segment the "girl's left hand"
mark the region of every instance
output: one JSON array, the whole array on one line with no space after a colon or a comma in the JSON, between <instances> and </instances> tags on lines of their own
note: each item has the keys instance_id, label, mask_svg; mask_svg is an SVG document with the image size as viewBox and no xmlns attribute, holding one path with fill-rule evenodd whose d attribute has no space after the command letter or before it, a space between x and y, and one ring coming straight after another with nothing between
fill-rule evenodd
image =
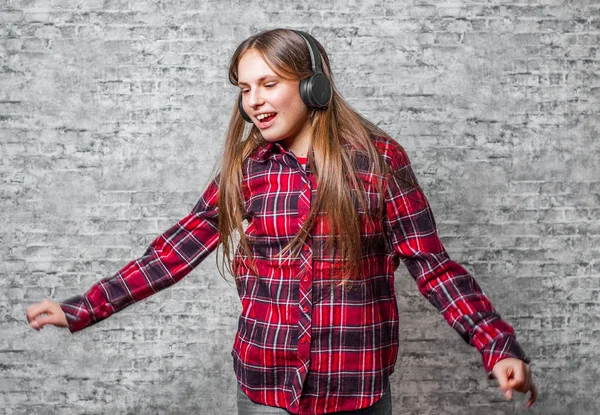
<instances>
[{"instance_id":1,"label":"girl's left hand","mask_svg":"<svg viewBox=\"0 0 600 415\"><path fill-rule=\"evenodd\" d=\"M537 389L532 380L531 372L528 364L519 359L513 358L506 358L497 362L492 370L493 374L499 382L499 386L504 393L507 400L511 400L512 396L513 390L523 393L532 392L526 405L529 409L537 399Z\"/></svg>"}]
</instances>

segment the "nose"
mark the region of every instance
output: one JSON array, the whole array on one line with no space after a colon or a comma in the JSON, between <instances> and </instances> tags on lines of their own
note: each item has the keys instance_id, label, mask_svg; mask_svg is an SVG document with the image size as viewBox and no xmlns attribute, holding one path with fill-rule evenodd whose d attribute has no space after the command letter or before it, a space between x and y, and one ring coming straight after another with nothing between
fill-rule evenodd
<instances>
[{"instance_id":1,"label":"nose","mask_svg":"<svg viewBox=\"0 0 600 415\"><path fill-rule=\"evenodd\" d=\"M255 88L249 91L248 92L248 104L251 108L255 109L264 103L264 100L260 91L260 88Z\"/></svg>"}]
</instances>

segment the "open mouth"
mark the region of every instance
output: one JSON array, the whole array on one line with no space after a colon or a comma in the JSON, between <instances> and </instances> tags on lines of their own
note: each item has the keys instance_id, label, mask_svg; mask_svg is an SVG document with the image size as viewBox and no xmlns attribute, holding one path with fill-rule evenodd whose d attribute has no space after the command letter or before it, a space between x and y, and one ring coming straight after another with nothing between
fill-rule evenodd
<instances>
[{"instance_id":1,"label":"open mouth","mask_svg":"<svg viewBox=\"0 0 600 415\"><path fill-rule=\"evenodd\" d=\"M258 126L261 128L265 128L271 125L274 119L276 118L277 114L275 113L271 113L267 114L260 114L257 118L258 122Z\"/></svg>"}]
</instances>

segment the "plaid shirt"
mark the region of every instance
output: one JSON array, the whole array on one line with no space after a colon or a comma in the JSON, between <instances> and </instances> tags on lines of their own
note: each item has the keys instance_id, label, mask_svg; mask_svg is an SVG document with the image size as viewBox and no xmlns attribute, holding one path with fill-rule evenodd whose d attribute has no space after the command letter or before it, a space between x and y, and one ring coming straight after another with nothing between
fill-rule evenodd
<instances>
[{"instance_id":1,"label":"plaid shirt","mask_svg":"<svg viewBox=\"0 0 600 415\"><path fill-rule=\"evenodd\" d=\"M415 178L407 155L397 141L377 136L373 141L391 170L385 181L385 200L377 193L375 179L368 171L369 161L356 157L356 166L367 196L367 208L375 210L384 202L386 215L383 224L364 220L364 211L356 204L361 219L364 247L361 269L361 284L349 288L332 284L331 272L340 262L328 256L323 248L327 232L326 222L321 214L298 257L286 260L273 258L294 236L308 216L317 184L309 166L303 167L294 154L272 142L260 147L244 162L245 217L248 221L247 235L252 248L260 278L256 278L239 249L235 253L233 266L242 309L232 351L234 369L243 391L255 402L283 408L294 414L318 414L359 409L373 405L384 393L397 358L399 322L394 287L394 272L402 260L423 294L441 313L462 338L481 352L488 375L498 360L511 356L529 362L516 340L512 327L501 318L470 274L461 266L449 258L437 234L433 215L424 193L418 186L409 188L399 179L403 173ZM210 254L218 245L218 175L210 184L189 214L153 241L143 255L125 266L113 276L96 282L84 295L73 297L60 303L67 317L71 333L83 329L179 281Z\"/></svg>"}]
</instances>

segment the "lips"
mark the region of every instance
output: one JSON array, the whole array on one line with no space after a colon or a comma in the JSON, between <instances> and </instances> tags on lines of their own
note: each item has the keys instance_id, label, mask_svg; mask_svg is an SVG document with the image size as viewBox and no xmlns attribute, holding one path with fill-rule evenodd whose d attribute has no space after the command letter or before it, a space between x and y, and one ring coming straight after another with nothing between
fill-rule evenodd
<instances>
[{"instance_id":1,"label":"lips","mask_svg":"<svg viewBox=\"0 0 600 415\"><path fill-rule=\"evenodd\" d=\"M260 120L263 122L267 122L269 121L276 116L276 113L271 113L266 116L262 117Z\"/></svg>"},{"instance_id":2,"label":"lips","mask_svg":"<svg viewBox=\"0 0 600 415\"><path fill-rule=\"evenodd\" d=\"M258 123L257 125L260 129L264 129L270 127L274 122L278 114L274 113L273 114L266 117L261 120L257 119Z\"/></svg>"}]
</instances>

